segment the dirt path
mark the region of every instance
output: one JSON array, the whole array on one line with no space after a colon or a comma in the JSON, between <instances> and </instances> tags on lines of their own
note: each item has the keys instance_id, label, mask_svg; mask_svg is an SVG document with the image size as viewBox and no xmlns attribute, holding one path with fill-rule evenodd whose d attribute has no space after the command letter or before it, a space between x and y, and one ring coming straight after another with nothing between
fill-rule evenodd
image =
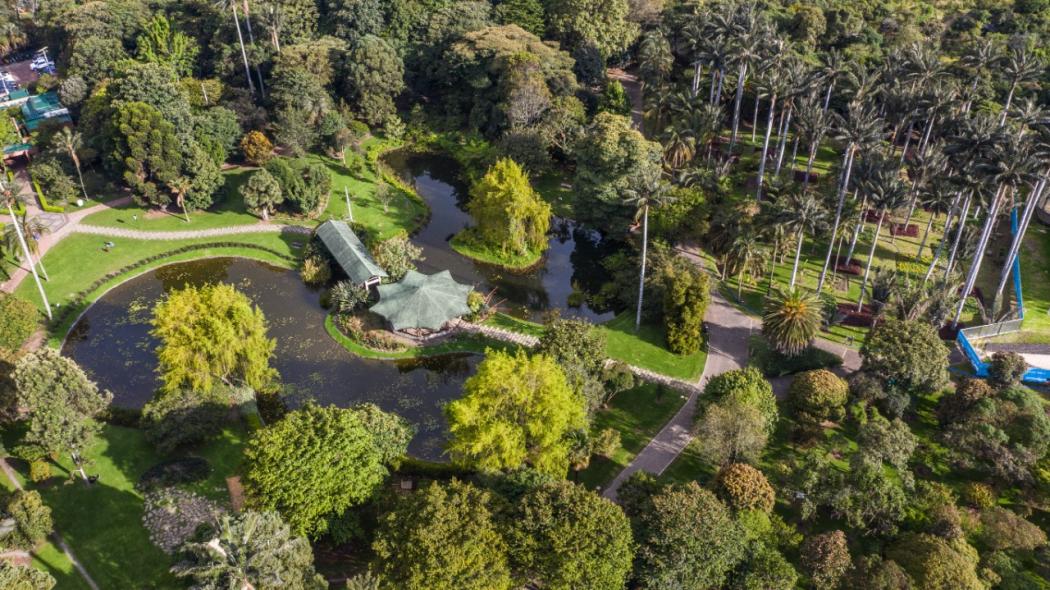
<instances>
[{"instance_id":1,"label":"dirt path","mask_svg":"<svg viewBox=\"0 0 1050 590\"><path fill-rule=\"evenodd\" d=\"M643 95L640 81L636 75L625 71L619 68L609 68L607 71L607 78L619 81L623 86L631 103L631 115L633 123L638 130L643 131L644 113Z\"/></svg>"}]
</instances>

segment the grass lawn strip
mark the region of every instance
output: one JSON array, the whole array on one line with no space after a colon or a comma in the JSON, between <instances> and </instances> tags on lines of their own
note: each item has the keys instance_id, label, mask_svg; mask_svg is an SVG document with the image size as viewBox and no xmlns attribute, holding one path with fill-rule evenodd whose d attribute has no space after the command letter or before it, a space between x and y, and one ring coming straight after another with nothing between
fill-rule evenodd
<instances>
[{"instance_id":1,"label":"grass lawn strip","mask_svg":"<svg viewBox=\"0 0 1050 590\"><path fill-rule=\"evenodd\" d=\"M576 474L577 480L590 489L603 487L628 465L635 457L679 410L686 400L685 396L677 390L650 383L646 383L627 391L621 392L612 399L608 407L596 413L591 428L592 433L596 434L604 429L611 428L619 432L621 437L621 448L610 457L594 457L588 467Z\"/></svg>"},{"instance_id":2,"label":"grass lawn strip","mask_svg":"<svg viewBox=\"0 0 1050 590\"><path fill-rule=\"evenodd\" d=\"M498 350L510 350L517 347L510 344L482 336L470 334L459 335L438 344L407 348L400 351L382 351L367 347L346 335L336 327L333 317L330 315L325 318L325 329L332 338L352 354L364 358L382 360L390 360L422 358L446 354L463 353L470 353L483 354L489 349Z\"/></svg>"},{"instance_id":3,"label":"grass lawn strip","mask_svg":"<svg viewBox=\"0 0 1050 590\"><path fill-rule=\"evenodd\" d=\"M541 261L544 253L531 251L524 255L507 255L478 245L469 234L469 228L457 234L448 242L452 249L461 255L470 259L497 266L513 271L521 271L529 269Z\"/></svg>"}]
</instances>

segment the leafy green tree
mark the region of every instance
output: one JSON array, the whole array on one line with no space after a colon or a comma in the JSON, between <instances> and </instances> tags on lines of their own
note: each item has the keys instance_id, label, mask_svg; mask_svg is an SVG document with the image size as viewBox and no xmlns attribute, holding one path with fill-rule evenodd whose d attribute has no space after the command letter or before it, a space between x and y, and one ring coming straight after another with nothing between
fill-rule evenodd
<instances>
[{"instance_id":1,"label":"leafy green tree","mask_svg":"<svg viewBox=\"0 0 1050 590\"><path fill-rule=\"evenodd\" d=\"M0 560L0 587L12 590L51 590L56 582L50 574L38 570L31 566L21 566L12 564L5 560Z\"/></svg>"},{"instance_id":2,"label":"leafy green tree","mask_svg":"<svg viewBox=\"0 0 1050 590\"><path fill-rule=\"evenodd\" d=\"M114 145L112 157L124 180L133 191L137 202L146 205L166 206L170 201L170 195L160 188L177 175L182 162L174 125L165 119L157 109L143 102L131 102L119 105L114 119L112 136Z\"/></svg>"},{"instance_id":3,"label":"leafy green tree","mask_svg":"<svg viewBox=\"0 0 1050 590\"><path fill-rule=\"evenodd\" d=\"M520 350L514 353L488 351L485 360L478 365L476 373L464 383L464 396L446 406L450 435L448 450L455 461L486 471L513 469L527 465L550 475L563 476L568 469L571 433L584 428L586 419L585 402L568 384L564 374L554 360L542 355L529 356Z\"/></svg>"},{"instance_id":4,"label":"leafy green tree","mask_svg":"<svg viewBox=\"0 0 1050 590\"><path fill-rule=\"evenodd\" d=\"M188 389L180 389L173 391L160 391L142 409L140 424L148 441L162 454L170 453L180 447L200 442L218 433L227 419L234 401L247 401L255 398L251 390L247 390L247 400L237 400L235 392L225 387L216 387L208 391L196 391Z\"/></svg>"},{"instance_id":5,"label":"leafy green tree","mask_svg":"<svg viewBox=\"0 0 1050 590\"><path fill-rule=\"evenodd\" d=\"M745 562L734 576L730 588L737 590L791 590L797 587L798 575L791 563L787 561L781 553L774 548L764 543L756 543L752 548Z\"/></svg>"},{"instance_id":6,"label":"leafy green tree","mask_svg":"<svg viewBox=\"0 0 1050 590\"><path fill-rule=\"evenodd\" d=\"M763 473L756 468L746 464L734 463L725 466L719 471L715 481L715 490L728 506L738 511L745 510L758 510L767 513L772 511L775 500L775 492Z\"/></svg>"},{"instance_id":7,"label":"leafy green tree","mask_svg":"<svg viewBox=\"0 0 1050 590\"><path fill-rule=\"evenodd\" d=\"M661 278L664 285L663 309L668 349L677 354L693 354L700 350L702 343L703 318L710 299L708 276L690 263L665 265Z\"/></svg>"},{"instance_id":8,"label":"leafy green tree","mask_svg":"<svg viewBox=\"0 0 1050 590\"><path fill-rule=\"evenodd\" d=\"M532 581L552 590L567 590L584 586L598 590L621 590L630 571L633 556L632 535L629 521L617 505L576 484L560 481L536 488L526 494L515 508L508 540L515 569Z\"/></svg>"},{"instance_id":9,"label":"leafy green tree","mask_svg":"<svg viewBox=\"0 0 1050 590\"><path fill-rule=\"evenodd\" d=\"M629 5L628 0L565 0L548 4L548 31L566 46L572 48L585 44L592 44L598 48L603 57L607 59L625 51L638 35L639 31L638 24L628 21Z\"/></svg>"},{"instance_id":10,"label":"leafy green tree","mask_svg":"<svg viewBox=\"0 0 1050 590\"><path fill-rule=\"evenodd\" d=\"M556 318L546 324L535 352L548 356L557 362L564 372L569 383L586 398L590 412L595 410L606 400L606 391L602 380L604 376L606 340L605 334L586 321L581 320Z\"/></svg>"},{"instance_id":11,"label":"leafy green tree","mask_svg":"<svg viewBox=\"0 0 1050 590\"><path fill-rule=\"evenodd\" d=\"M118 35L113 37L94 35L89 35L75 39L71 45L68 61L67 74L71 76L77 76L93 85L102 80L109 78L115 73L118 64L130 58Z\"/></svg>"},{"instance_id":12,"label":"leafy green tree","mask_svg":"<svg viewBox=\"0 0 1050 590\"><path fill-rule=\"evenodd\" d=\"M853 569L844 582L848 587L863 588L874 590L912 590L913 582L906 572L893 560L884 559L877 554L862 557L856 560Z\"/></svg>"},{"instance_id":13,"label":"leafy green tree","mask_svg":"<svg viewBox=\"0 0 1050 590\"><path fill-rule=\"evenodd\" d=\"M621 83L617 80L611 80L605 86L600 97L598 107L599 112L605 112L622 116L630 116L632 107L629 96Z\"/></svg>"},{"instance_id":14,"label":"leafy green tree","mask_svg":"<svg viewBox=\"0 0 1050 590\"><path fill-rule=\"evenodd\" d=\"M270 211L283 202L285 198L280 184L274 176L266 169L261 169L250 173L248 180L240 189L240 194L248 208L259 211L264 221L268 221Z\"/></svg>"},{"instance_id":15,"label":"leafy green tree","mask_svg":"<svg viewBox=\"0 0 1050 590\"><path fill-rule=\"evenodd\" d=\"M265 165L274 155L274 147L271 141L261 131L253 130L247 133L240 141L240 148L248 162L258 166Z\"/></svg>"},{"instance_id":16,"label":"leafy green tree","mask_svg":"<svg viewBox=\"0 0 1050 590\"><path fill-rule=\"evenodd\" d=\"M409 444L415 433L414 428L403 418L396 414L384 411L374 404L370 403L355 404L352 409L368 431L372 433L374 440L374 447L379 453L383 464L393 464L403 457Z\"/></svg>"},{"instance_id":17,"label":"leafy green tree","mask_svg":"<svg viewBox=\"0 0 1050 590\"><path fill-rule=\"evenodd\" d=\"M759 409L739 399L728 398L707 404L696 423L695 430L701 454L711 463L719 465L743 461L756 461L767 444L770 433L765 417Z\"/></svg>"},{"instance_id":18,"label":"leafy green tree","mask_svg":"<svg viewBox=\"0 0 1050 590\"><path fill-rule=\"evenodd\" d=\"M528 176L518 164L508 158L498 160L471 189L471 197L467 207L476 222L472 234L486 248L499 251L504 254L521 255L545 250L547 245L547 232L550 226L551 208L531 186Z\"/></svg>"},{"instance_id":19,"label":"leafy green tree","mask_svg":"<svg viewBox=\"0 0 1050 590\"><path fill-rule=\"evenodd\" d=\"M822 320L822 304L819 297L796 288L788 292L778 292L766 300L762 326L762 331L775 349L783 354L791 356L799 355L810 346L820 329Z\"/></svg>"},{"instance_id":20,"label":"leafy green tree","mask_svg":"<svg viewBox=\"0 0 1050 590\"><path fill-rule=\"evenodd\" d=\"M211 391L218 383L237 386L246 385L257 391L266 389L278 374L269 364L277 342L267 337L267 323L260 309L232 286L222 283L197 287L190 286L170 292L154 309L151 334L160 341L157 355L163 390L171 393L184 387L203 392Z\"/></svg>"},{"instance_id":21,"label":"leafy green tree","mask_svg":"<svg viewBox=\"0 0 1050 590\"><path fill-rule=\"evenodd\" d=\"M658 143L647 141L631 124L629 119L608 113L599 113L577 143L573 154L577 163L574 185L579 201L576 210L582 220L615 233L624 233L633 221L634 212L623 196L640 190L641 179L659 177L662 163L662 149Z\"/></svg>"},{"instance_id":22,"label":"leafy green tree","mask_svg":"<svg viewBox=\"0 0 1050 590\"><path fill-rule=\"evenodd\" d=\"M728 508L712 493L702 488L695 481L687 484L669 487L653 497L638 518L639 542L634 577L644 588L654 590L670 590L680 588L705 588L720 587L726 580L729 573L745 556L746 547L744 531L733 518Z\"/></svg>"},{"instance_id":23,"label":"leafy green tree","mask_svg":"<svg viewBox=\"0 0 1050 590\"><path fill-rule=\"evenodd\" d=\"M181 205L190 210L205 210L213 205L215 193L224 185L225 178L221 171L220 164L199 145L193 144L189 148L183 159L182 175L167 183L168 187L176 196L176 201L181 200Z\"/></svg>"},{"instance_id":24,"label":"leafy green tree","mask_svg":"<svg viewBox=\"0 0 1050 590\"><path fill-rule=\"evenodd\" d=\"M311 404L292 412L281 420L256 432L245 450L245 489L251 505L259 509L279 511L297 534L319 536L327 530L329 516L341 514L348 508L368 500L389 473L383 461L404 454L405 447L395 449L383 443L381 437L394 436L407 443L408 438L401 433L389 434L373 432L371 427L386 422L374 418L372 409L364 412L332 406L324 407ZM396 425L402 431L407 430L407 425Z\"/></svg>"},{"instance_id":25,"label":"leafy green tree","mask_svg":"<svg viewBox=\"0 0 1050 590\"><path fill-rule=\"evenodd\" d=\"M1047 534L1037 525L1027 520L1011 510L999 506L995 506L982 511L980 516L981 526L978 538L982 545L993 551L1032 551L1047 544Z\"/></svg>"},{"instance_id":26,"label":"leafy green tree","mask_svg":"<svg viewBox=\"0 0 1050 590\"><path fill-rule=\"evenodd\" d=\"M839 587L841 581L851 568L852 562L845 535L840 529L825 533L817 534L807 538L800 549L800 553L802 564L809 574L814 587L818 590L832 590Z\"/></svg>"},{"instance_id":27,"label":"leafy green tree","mask_svg":"<svg viewBox=\"0 0 1050 590\"><path fill-rule=\"evenodd\" d=\"M962 539L948 541L932 535L911 533L904 536L887 550L887 557L895 561L913 578L915 590L933 590L950 588L960 590L982 590L986 587L977 575L977 567L979 560L978 552Z\"/></svg>"},{"instance_id":28,"label":"leafy green tree","mask_svg":"<svg viewBox=\"0 0 1050 590\"><path fill-rule=\"evenodd\" d=\"M545 26L545 9L542 0L503 0L495 6L494 17L499 23L505 25L514 24L539 37L543 37Z\"/></svg>"},{"instance_id":29,"label":"leafy green tree","mask_svg":"<svg viewBox=\"0 0 1050 590\"><path fill-rule=\"evenodd\" d=\"M870 331L861 349L862 369L880 377L883 381L910 393L916 394L934 391L946 384L949 351L942 343L934 327L924 322L907 322L886 318Z\"/></svg>"},{"instance_id":30,"label":"leafy green tree","mask_svg":"<svg viewBox=\"0 0 1050 590\"><path fill-rule=\"evenodd\" d=\"M381 126L397 111L393 100L405 89L404 76L404 63L396 50L387 40L372 34L368 34L358 39L348 52L346 74L344 84L346 95L360 118L371 126Z\"/></svg>"},{"instance_id":31,"label":"leafy green tree","mask_svg":"<svg viewBox=\"0 0 1050 590\"><path fill-rule=\"evenodd\" d=\"M848 396L848 383L833 373L824 369L802 372L793 379L789 392L789 398L797 420L804 430L813 433L818 432L825 421L840 421L844 416L844 411Z\"/></svg>"},{"instance_id":32,"label":"leafy green tree","mask_svg":"<svg viewBox=\"0 0 1050 590\"><path fill-rule=\"evenodd\" d=\"M242 129L236 114L230 109L220 106L215 106L194 113L193 120L193 137L195 141L211 158L217 166L225 163L236 147L239 139L242 135Z\"/></svg>"},{"instance_id":33,"label":"leafy green tree","mask_svg":"<svg viewBox=\"0 0 1050 590\"><path fill-rule=\"evenodd\" d=\"M381 517L373 545L376 557L373 567L383 586L405 590L508 590L513 587L506 544L498 528L491 506L491 493L454 479L448 483L433 482L426 488L399 500L394 509Z\"/></svg>"},{"instance_id":34,"label":"leafy green tree","mask_svg":"<svg viewBox=\"0 0 1050 590\"><path fill-rule=\"evenodd\" d=\"M415 245L404 235L397 235L381 242L374 248L373 255L376 261L388 274L391 281L399 281L410 270L416 270L415 261L422 259L422 249Z\"/></svg>"},{"instance_id":35,"label":"leafy green tree","mask_svg":"<svg viewBox=\"0 0 1050 590\"><path fill-rule=\"evenodd\" d=\"M327 16L331 21L332 29L335 35L348 41L353 42L367 36L374 36L383 32L384 24L384 7L385 3L381 0L325 0L324 4L327 9Z\"/></svg>"},{"instance_id":36,"label":"leafy green tree","mask_svg":"<svg viewBox=\"0 0 1050 590\"><path fill-rule=\"evenodd\" d=\"M182 139L188 136L191 129L191 108L187 96L178 84L176 72L169 66L159 63L147 63L130 60L118 63L113 78L106 87L105 94L112 105L118 108L125 103L144 103L156 109L164 119L175 127L175 133Z\"/></svg>"},{"instance_id":37,"label":"leafy green tree","mask_svg":"<svg viewBox=\"0 0 1050 590\"><path fill-rule=\"evenodd\" d=\"M329 587L323 577L314 571L312 547L305 538L295 535L276 513L247 511L237 515L223 515L207 542L187 542L181 549L182 560L171 568L176 577L191 579L195 588L203 590L225 590L231 588L255 588L259 590L321 590Z\"/></svg>"},{"instance_id":38,"label":"leafy green tree","mask_svg":"<svg viewBox=\"0 0 1050 590\"><path fill-rule=\"evenodd\" d=\"M771 385L757 368L749 366L745 368L725 372L709 379L704 389L704 398L713 402L720 402L724 400L734 400L739 402L743 405L752 407L759 411L764 420L767 432L772 433L778 418L777 403Z\"/></svg>"},{"instance_id":39,"label":"leafy green tree","mask_svg":"<svg viewBox=\"0 0 1050 590\"><path fill-rule=\"evenodd\" d=\"M896 468L902 477L906 480L907 465L918 444L918 440L904 421L899 418L888 420L877 413L859 428L857 439L859 451L879 461L888 463Z\"/></svg>"},{"instance_id":40,"label":"leafy green tree","mask_svg":"<svg viewBox=\"0 0 1050 590\"><path fill-rule=\"evenodd\" d=\"M80 452L89 447L101 426L94 419L108 404L112 397L108 391L100 392L97 386L74 361L63 356L54 349L44 347L23 357L17 364L13 378L17 391L18 406L29 411L28 430L22 442L52 455L65 451L70 453L83 478L88 479L81 465Z\"/></svg>"},{"instance_id":41,"label":"leafy green tree","mask_svg":"<svg viewBox=\"0 0 1050 590\"><path fill-rule=\"evenodd\" d=\"M0 547L10 549L33 550L53 531L53 522L50 508L44 504L38 491L30 491L17 490L8 497L2 513L14 520L14 529L5 536L0 537Z\"/></svg>"},{"instance_id":42,"label":"leafy green tree","mask_svg":"<svg viewBox=\"0 0 1050 590\"><path fill-rule=\"evenodd\" d=\"M175 28L170 20L165 15L158 15L145 25L144 30L139 36L136 44L139 58L144 61L163 64L169 67L180 76L187 76L192 73L196 57L199 51L199 46L196 40Z\"/></svg>"}]
</instances>

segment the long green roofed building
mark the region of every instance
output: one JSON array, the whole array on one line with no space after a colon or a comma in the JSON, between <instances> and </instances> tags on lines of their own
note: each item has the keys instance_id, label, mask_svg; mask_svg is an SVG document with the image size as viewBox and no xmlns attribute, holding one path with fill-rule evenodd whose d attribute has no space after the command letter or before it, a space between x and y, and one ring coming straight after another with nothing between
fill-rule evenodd
<instances>
[{"instance_id":1,"label":"long green roofed building","mask_svg":"<svg viewBox=\"0 0 1050 590\"><path fill-rule=\"evenodd\" d=\"M331 220L320 225L315 232L336 261L354 283L368 287L380 282L389 275L377 264L364 244L354 233L346 223L341 221Z\"/></svg>"},{"instance_id":2,"label":"long green roofed building","mask_svg":"<svg viewBox=\"0 0 1050 590\"><path fill-rule=\"evenodd\" d=\"M467 304L467 297L473 287L457 283L452 277L448 270L431 275L425 275L415 271L409 271L399 283L380 285L378 289L380 301L372 307L371 311L385 318L391 325L394 330L420 329L434 331L439 330L449 321L469 314L470 310Z\"/></svg>"}]
</instances>

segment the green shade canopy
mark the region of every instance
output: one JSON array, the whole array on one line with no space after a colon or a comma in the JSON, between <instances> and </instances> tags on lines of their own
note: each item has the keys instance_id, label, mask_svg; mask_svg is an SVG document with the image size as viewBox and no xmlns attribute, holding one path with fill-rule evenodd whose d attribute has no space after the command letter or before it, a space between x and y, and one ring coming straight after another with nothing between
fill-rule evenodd
<instances>
[{"instance_id":1,"label":"green shade canopy","mask_svg":"<svg viewBox=\"0 0 1050 590\"><path fill-rule=\"evenodd\" d=\"M338 263L354 283L368 285L379 282L381 278L388 277L387 273L376 263L366 247L345 222L332 220L320 225L315 232Z\"/></svg>"},{"instance_id":2,"label":"green shade canopy","mask_svg":"<svg viewBox=\"0 0 1050 590\"><path fill-rule=\"evenodd\" d=\"M380 300L370 310L385 318L395 330L418 329L438 330L448 321L470 313L466 297L473 288L456 282L446 270L433 275L425 275L415 271L409 271L401 282L378 286Z\"/></svg>"}]
</instances>

